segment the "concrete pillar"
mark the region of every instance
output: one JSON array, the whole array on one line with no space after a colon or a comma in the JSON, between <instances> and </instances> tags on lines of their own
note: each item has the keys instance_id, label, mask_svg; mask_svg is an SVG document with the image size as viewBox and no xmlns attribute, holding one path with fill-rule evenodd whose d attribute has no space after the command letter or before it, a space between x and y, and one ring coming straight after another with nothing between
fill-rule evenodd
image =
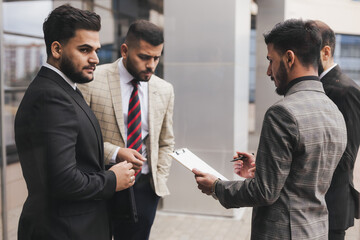
<instances>
[{"instance_id":1,"label":"concrete pillar","mask_svg":"<svg viewBox=\"0 0 360 240\"><path fill-rule=\"evenodd\" d=\"M164 0L165 30L164 73L165 79L173 84L175 89L174 129L177 148L187 147L194 153L229 179L234 178L232 165L230 161L236 150L247 150L248 138L248 90L249 68L250 14L250 0L229 0L225 1L213 0L184 0L180 1ZM203 194L198 190L193 174L178 163L174 161L172 166L168 184L172 194L163 200L163 210L169 211L233 216L234 212L223 208L219 203L210 197Z\"/></svg>"},{"instance_id":2,"label":"concrete pillar","mask_svg":"<svg viewBox=\"0 0 360 240\"><path fill-rule=\"evenodd\" d=\"M281 97L276 94L274 84L266 74L268 64L268 60L266 59L267 53L267 48L264 40L263 33L270 31L275 24L284 20L285 12L285 0L257 0L258 7L257 22L256 29L257 27L256 50L256 86L255 101L256 105L255 120L255 133L250 137L251 139L249 149L257 149L264 115L267 109L274 103L281 98Z\"/></svg>"}]
</instances>

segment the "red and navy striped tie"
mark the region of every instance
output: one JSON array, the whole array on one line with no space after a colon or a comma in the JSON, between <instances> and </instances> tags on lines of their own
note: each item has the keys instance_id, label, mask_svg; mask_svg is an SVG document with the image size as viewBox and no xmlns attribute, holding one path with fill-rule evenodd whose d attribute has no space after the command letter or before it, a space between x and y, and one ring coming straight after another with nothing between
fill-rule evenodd
<instances>
[{"instance_id":1,"label":"red and navy striped tie","mask_svg":"<svg viewBox=\"0 0 360 240\"><path fill-rule=\"evenodd\" d=\"M130 97L129 103L128 114L128 120L127 129L128 127L127 136L127 148L131 148L137 150L141 155L142 151L142 143L141 122L141 114L140 101L138 93L138 86L139 82L137 80L133 79L131 82L134 88Z\"/></svg>"}]
</instances>

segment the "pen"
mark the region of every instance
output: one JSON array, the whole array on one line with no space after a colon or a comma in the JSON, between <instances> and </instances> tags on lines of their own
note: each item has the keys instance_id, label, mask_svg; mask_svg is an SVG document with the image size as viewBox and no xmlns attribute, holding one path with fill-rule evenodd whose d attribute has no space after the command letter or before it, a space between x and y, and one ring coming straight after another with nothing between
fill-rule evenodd
<instances>
[{"instance_id":1,"label":"pen","mask_svg":"<svg viewBox=\"0 0 360 240\"><path fill-rule=\"evenodd\" d=\"M230 161L231 162L233 162L247 158L245 156L241 156L239 157L238 157ZM254 155L254 153L251 154Z\"/></svg>"}]
</instances>

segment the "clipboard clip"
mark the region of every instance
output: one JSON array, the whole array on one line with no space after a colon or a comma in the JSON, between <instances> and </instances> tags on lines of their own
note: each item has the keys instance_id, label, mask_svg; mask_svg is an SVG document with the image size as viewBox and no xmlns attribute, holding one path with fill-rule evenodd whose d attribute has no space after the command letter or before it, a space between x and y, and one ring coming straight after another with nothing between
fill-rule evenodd
<instances>
[{"instance_id":1,"label":"clipboard clip","mask_svg":"<svg viewBox=\"0 0 360 240\"><path fill-rule=\"evenodd\" d=\"M183 149L177 149L179 150L175 150L174 153L176 153L178 155L185 153L185 150Z\"/></svg>"}]
</instances>

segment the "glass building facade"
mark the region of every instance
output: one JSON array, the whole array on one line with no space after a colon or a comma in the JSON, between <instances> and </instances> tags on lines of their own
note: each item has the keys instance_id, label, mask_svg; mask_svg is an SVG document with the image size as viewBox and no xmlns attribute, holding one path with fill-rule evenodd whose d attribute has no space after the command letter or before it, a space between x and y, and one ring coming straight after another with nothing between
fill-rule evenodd
<instances>
[{"instance_id":1,"label":"glass building facade","mask_svg":"<svg viewBox=\"0 0 360 240\"><path fill-rule=\"evenodd\" d=\"M336 37L335 58L335 62L339 64L342 69L346 74L360 85L360 36L337 34Z\"/></svg>"},{"instance_id":2,"label":"glass building facade","mask_svg":"<svg viewBox=\"0 0 360 240\"><path fill-rule=\"evenodd\" d=\"M8 169L7 182L2 185L2 205L1 210L2 216L1 223L9 231L2 231L3 238L15 239L13 227L6 223L10 221L19 221L5 211L4 208L9 210L21 206L26 194L25 188L25 194L18 197L13 191L16 185L24 185L18 160L14 137L14 120L17 109L26 89L41 67L47 61L46 50L43 38L42 25L45 19L54 8L63 4L68 3L75 7L97 12L102 17L102 28L100 33L101 49L98 54L101 64L111 62L120 57L120 47L130 24L137 19L148 19L163 28L163 0L81 0L61 1L55 0L23 1L5 0L0 3L2 7L1 17L2 33L2 40L0 38L2 63L1 74L3 101L1 112L4 122L2 132L2 136L4 140L4 157L1 161L8 167L3 168L2 176L5 176L6 169ZM161 60L156 71L157 76L163 77L163 60ZM16 174L9 175L9 168L16 168ZM6 219L4 223L2 219Z\"/></svg>"}]
</instances>

